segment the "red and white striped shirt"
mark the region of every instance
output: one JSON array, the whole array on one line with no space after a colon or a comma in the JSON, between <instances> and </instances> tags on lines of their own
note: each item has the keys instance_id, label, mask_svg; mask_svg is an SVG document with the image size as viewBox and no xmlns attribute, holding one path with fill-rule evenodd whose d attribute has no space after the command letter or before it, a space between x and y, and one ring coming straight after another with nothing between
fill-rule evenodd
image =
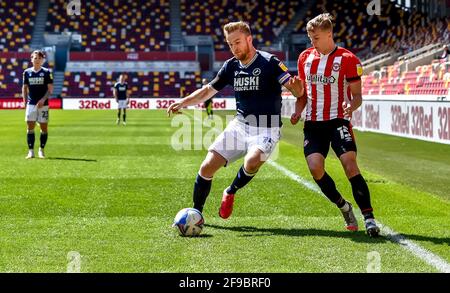
<instances>
[{"instance_id":1,"label":"red and white striped shirt","mask_svg":"<svg viewBox=\"0 0 450 293\"><path fill-rule=\"evenodd\" d=\"M362 73L362 66L360 60L351 52L341 47L336 47L333 51L326 55L320 53L312 47L307 49L300 54L298 61L298 71L300 79L304 80L306 85L307 100L306 117L306 121L326 121L337 118L343 118L349 120L352 117L344 116L342 104L344 100L349 102L352 98L349 83L360 80Z\"/></svg>"}]
</instances>

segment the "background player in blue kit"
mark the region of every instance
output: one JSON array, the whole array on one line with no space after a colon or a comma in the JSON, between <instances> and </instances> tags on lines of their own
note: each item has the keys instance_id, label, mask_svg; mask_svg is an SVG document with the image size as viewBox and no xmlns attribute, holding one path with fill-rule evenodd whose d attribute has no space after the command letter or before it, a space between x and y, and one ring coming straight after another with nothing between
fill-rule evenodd
<instances>
[{"instance_id":1,"label":"background player in blue kit","mask_svg":"<svg viewBox=\"0 0 450 293\"><path fill-rule=\"evenodd\" d=\"M119 77L119 81L115 83L114 87L113 88L113 94L115 99L118 104L118 108L116 124L120 124L120 120L121 110L123 110L123 125L126 125L126 109L129 103L129 98L128 85L126 81L126 77L123 73Z\"/></svg>"},{"instance_id":2,"label":"background player in blue kit","mask_svg":"<svg viewBox=\"0 0 450 293\"><path fill-rule=\"evenodd\" d=\"M41 131L40 136L40 146L38 154L39 158L45 158L44 150L48 136L49 106L48 100L53 91L53 77L50 69L41 67L45 60L45 52L37 50L32 52L31 56L31 60L33 67L26 69L23 74L23 78L22 95L23 101L26 106L26 111L25 120L27 123L27 142L29 150L26 159L30 159L35 157L34 151L35 135L34 130L36 121L39 123Z\"/></svg>"},{"instance_id":3,"label":"background player in blue kit","mask_svg":"<svg viewBox=\"0 0 450 293\"><path fill-rule=\"evenodd\" d=\"M224 190L219 215L225 219L231 215L236 191L243 187L252 179L264 162L273 151L280 137L282 99L281 94L281 86L283 85L291 91L294 96L299 97L303 95L303 86L298 77L291 77L285 65L275 56L266 52L256 50L252 43L252 38L249 25L244 22L240 21L226 24L224 28L224 35L234 57L225 62L215 78L207 85L197 90L180 101L171 105L167 111L169 115L177 112L184 107L201 103L209 99L226 86L230 85L234 87L236 101L237 115L228 125L209 148L208 153L200 167L194 186L193 196L194 208L202 211L207 197L210 191L213 176L218 169L245 155L244 162L230 186Z\"/></svg>"},{"instance_id":4,"label":"background player in blue kit","mask_svg":"<svg viewBox=\"0 0 450 293\"><path fill-rule=\"evenodd\" d=\"M204 102L204 106L209 120L213 118L213 109L212 105L213 103L213 99L211 98ZM204 86L208 85L208 81L205 77L203 80L202 78L202 85Z\"/></svg>"}]
</instances>

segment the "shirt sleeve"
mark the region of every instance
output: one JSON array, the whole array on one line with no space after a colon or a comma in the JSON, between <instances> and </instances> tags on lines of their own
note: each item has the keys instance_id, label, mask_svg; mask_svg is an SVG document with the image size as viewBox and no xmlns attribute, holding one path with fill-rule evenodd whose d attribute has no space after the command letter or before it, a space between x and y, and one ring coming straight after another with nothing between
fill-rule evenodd
<instances>
[{"instance_id":1,"label":"shirt sleeve","mask_svg":"<svg viewBox=\"0 0 450 293\"><path fill-rule=\"evenodd\" d=\"M277 78L278 82L282 85L288 81L291 76L289 72L287 67L285 66L283 62L280 61L277 57L273 56L270 60L270 62L274 71L274 74Z\"/></svg>"},{"instance_id":2,"label":"shirt sleeve","mask_svg":"<svg viewBox=\"0 0 450 293\"><path fill-rule=\"evenodd\" d=\"M219 91L229 84L230 84L230 80L227 68L228 68L228 61L226 61L221 68L214 79L209 83L215 90Z\"/></svg>"},{"instance_id":3,"label":"shirt sleeve","mask_svg":"<svg viewBox=\"0 0 450 293\"><path fill-rule=\"evenodd\" d=\"M352 54L348 54L346 57L345 68L345 77L347 82L352 82L361 80L361 77L363 73L363 70L362 65L360 61L356 56Z\"/></svg>"},{"instance_id":4,"label":"shirt sleeve","mask_svg":"<svg viewBox=\"0 0 450 293\"><path fill-rule=\"evenodd\" d=\"M51 70L48 70L47 75L46 73L46 78L45 83L48 84L53 84L53 74Z\"/></svg>"},{"instance_id":5,"label":"shirt sleeve","mask_svg":"<svg viewBox=\"0 0 450 293\"><path fill-rule=\"evenodd\" d=\"M298 75L300 79L304 81L306 80L306 76L304 70L305 61L306 57L307 54L304 52L302 52L299 57L298 60L298 65L297 63L298 69Z\"/></svg>"},{"instance_id":6,"label":"shirt sleeve","mask_svg":"<svg viewBox=\"0 0 450 293\"><path fill-rule=\"evenodd\" d=\"M23 73L23 85L29 85L29 81L27 72L25 70Z\"/></svg>"}]
</instances>

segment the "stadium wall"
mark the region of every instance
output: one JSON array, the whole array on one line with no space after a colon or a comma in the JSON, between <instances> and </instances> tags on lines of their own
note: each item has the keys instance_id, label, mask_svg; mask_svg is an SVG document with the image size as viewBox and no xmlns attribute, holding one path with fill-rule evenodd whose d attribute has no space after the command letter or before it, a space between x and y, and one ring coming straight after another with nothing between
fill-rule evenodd
<instances>
[{"instance_id":1,"label":"stadium wall","mask_svg":"<svg viewBox=\"0 0 450 293\"><path fill-rule=\"evenodd\" d=\"M445 97L429 96L414 96L415 100L411 100L411 96L403 95L397 95L393 96L371 96L365 97L362 106L354 113L351 121L354 128L361 131L368 131L435 142L447 144L450 144L450 96ZM282 115L289 118L295 109L295 98L287 96L283 102Z\"/></svg>"},{"instance_id":2,"label":"stadium wall","mask_svg":"<svg viewBox=\"0 0 450 293\"><path fill-rule=\"evenodd\" d=\"M118 105L115 101L115 99L107 98L67 98L63 99L62 108L68 110L82 110L89 109L93 110L116 109ZM131 98L128 108L131 109L145 109L152 110L167 109L172 104L182 99L178 98L150 98L137 99ZM227 98L213 98L213 109L218 110L235 110L235 100ZM203 104L200 105L189 107L190 109L203 108Z\"/></svg>"}]
</instances>

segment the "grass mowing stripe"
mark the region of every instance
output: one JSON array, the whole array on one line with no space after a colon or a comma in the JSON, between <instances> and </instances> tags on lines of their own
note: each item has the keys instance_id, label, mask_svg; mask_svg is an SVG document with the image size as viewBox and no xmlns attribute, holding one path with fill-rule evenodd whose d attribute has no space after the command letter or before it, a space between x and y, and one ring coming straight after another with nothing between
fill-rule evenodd
<instances>
[{"instance_id":1,"label":"grass mowing stripe","mask_svg":"<svg viewBox=\"0 0 450 293\"><path fill-rule=\"evenodd\" d=\"M382 233L386 235L387 238L394 242L399 244L403 248L411 252L412 254L421 259L441 272L446 273L450 273L450 265L443 259L422 247L412 242L390 228L384 225L378 221L380 225ZM312 185L312 183L297 175L284 167L273 161L269 161L268 163L275 168L280 171L293 180L303 185L309 189L323 195L321 191L317 187Z\"/></svg>"}]
</instances>

